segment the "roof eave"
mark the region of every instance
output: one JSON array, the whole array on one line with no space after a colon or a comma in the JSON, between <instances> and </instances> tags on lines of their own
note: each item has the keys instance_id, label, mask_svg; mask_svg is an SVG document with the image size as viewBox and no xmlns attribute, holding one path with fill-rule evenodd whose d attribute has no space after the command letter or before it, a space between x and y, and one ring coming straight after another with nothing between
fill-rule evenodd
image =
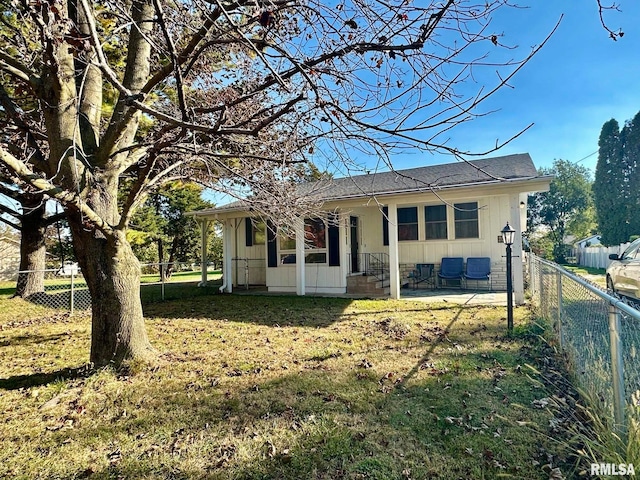
<instances>
[{"instance_id":1,"label":"roof eave","mask_svg":"<svg viewBox=\"0 0 640 480\"><path fill-rule=\"evenodd\" d=\"M555 178L554 175L543 175L539 176L523 177L509 179L495 179L478 182L445 185L437 187L420 189L412 188L402 189L391 191L364 193L323 198L318 199L328 203L343 200L353 200L361 198L381 197L424 192L428 192L434 189L441 190L461 189L495 185L512 185L537 181L549 184ZM185 215L197 218L210 217L217 218L218 214L223 214L239 212L248 212L249 206L236 205L238 206L216 208L199 211L185 213ZM537 189L534 191L541 191Z\"/></svg>"}]
</instances>

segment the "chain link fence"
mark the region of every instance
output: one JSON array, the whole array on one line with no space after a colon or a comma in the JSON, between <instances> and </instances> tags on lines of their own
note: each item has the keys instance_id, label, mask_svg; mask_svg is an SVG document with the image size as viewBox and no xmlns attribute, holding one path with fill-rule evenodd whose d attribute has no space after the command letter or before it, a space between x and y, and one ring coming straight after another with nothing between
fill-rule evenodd
<instances>
[{"instance_id":1,"label":"chain link fence","mask_svg":"<svg viewBox=\"0 0 640 480\"><path fill-rule=\"evenodd\" d=\"M640 421L640 312L630 300L610 295L600 287L570 273L558 265L529 253L527 282L529 291L540 316L550 322L553 327L557 340L577 384L591 405L605 420L610 430L623 436L631 424L637 426Z\"/></svg>"},{"instance_id":2,"label":"chain link fence","mask_svg":"<svg viewBox=\"0 0 640 480\"><path fill-rule=\"evenodd\" d=\"M90 308L91 304L90 295L85 280L77 267L66 265L59 269L34 270L18 272L18 282L27 281L27 274L39 276L43 276L43 282L36 282L44 287L41 291L31 293L26 299L31 302L50 308L69 311L73 314L77 310L86 310Z\"/></svg>"},{"instance_id":3,"label":"chain link fence","mask_svg":"<svg viewBox=\"0 0 640 480\"><path fill-rule=\"evenodd\" d=\"M216 287L216 280L220 278L220 271L215 269L213 265L208 266L208 288L198 288L201 278L201 267L199 263L174 263L150 263L141 265L141 283L140 294L144 303L190 297L211 293ZM24 274L43 275L43 290L29 295L26 300L46 307L69 312L73 314L77 311L85 311L91 308L91 298L86 282L80 270L76 267L65 266L59 269L54 269L23 271L18 272L18 278L25 278Z\"/></svg>"}]
</instances>

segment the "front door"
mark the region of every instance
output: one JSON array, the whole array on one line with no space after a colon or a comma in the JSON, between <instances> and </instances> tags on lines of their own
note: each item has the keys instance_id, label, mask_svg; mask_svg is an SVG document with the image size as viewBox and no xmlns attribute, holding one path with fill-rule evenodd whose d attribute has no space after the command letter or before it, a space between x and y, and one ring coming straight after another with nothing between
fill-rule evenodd
<instances>
[{"instance_id":1,"label":"front door","mask_svg":"<svg viewBox=\"0 0 640 480\"><path fill-rule=\"evenodd\" d=\"M351 264L351 272L359 272L358 238L358 217L350 216L350 242Z\"/></svg>"}]
</instances>

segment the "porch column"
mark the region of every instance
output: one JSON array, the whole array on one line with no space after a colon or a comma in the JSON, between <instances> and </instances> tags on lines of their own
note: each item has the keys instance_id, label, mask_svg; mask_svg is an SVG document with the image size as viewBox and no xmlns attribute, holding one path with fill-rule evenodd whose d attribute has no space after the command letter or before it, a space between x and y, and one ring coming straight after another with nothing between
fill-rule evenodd
<instances>
[{"instance_id":1,"label":"porch column","mask_svg":"<svg viewBox=\"0 0 640 480\"><path fill-rule=\"evenodd\" d=\"M200 223L201 229L201 280L198 284L198 287L203 287L207 285L207 275L208 271L207 260L207 233L209 222L206 218L202 218Z\"/></svg>"},{"instance_id":2,"label":"porch column","mask_svg":"<svg viewBox=\"0 0 640 480\"><path fill-rule=\"evenodd\" d=\"M304 220L303 218L299 218L296 222L295 227L296 249L296 294L300 296L305 295L306 291L305 266L305 253Z\"/></svg>"},{"instance_id":3,"label":"porch column","mask_svg":"<svg viewBox=\"0 0 640 480\"><path fill-rule=\"evenodd\" d=\"M394 299L400 299L400 284L399 263L398 240L397 204L393 203L388 204L389 242L389 257L390 279L390 297Z\"/></svg>"},{"instance_id":4,"label":"porch column","mask_svg":"<svg viewBox=\"0 0 640 480\"><path fill-rule=\"evenodd\" d=\"M512 246L512 254L514 258L512 264L513 283L514 301L516 305L520 305L524 304L523 260L522 241L522 230L527 227L521 223L520 195L517 193L509 195L510 215L509 223L516 231L514 242Z\"/></svg>"},{"instance_id":5,"label":"porch column","mask_svg":"<svg viewBox=\"0 0 640 480\"><path fill-rule=\"evenodd\" d=\"M232 271L232 240L231 236L236 233L232 227L230 219L225 219L223 226L223 286L220 288L228 293L232 293L233 276Z\"/></svg>"},{"instance_id":6,"label":"porch column","mask_svg":"<svg viewBox=\"0 0 640 480\"><path fill-rule=\"evenodd\" d=\"M348 243L347 228L348 216L342 212L336 213L339 224L339 237L340 259L340 287L343 288L346 293L348 269Z\"/></svg>"}]
</instances>

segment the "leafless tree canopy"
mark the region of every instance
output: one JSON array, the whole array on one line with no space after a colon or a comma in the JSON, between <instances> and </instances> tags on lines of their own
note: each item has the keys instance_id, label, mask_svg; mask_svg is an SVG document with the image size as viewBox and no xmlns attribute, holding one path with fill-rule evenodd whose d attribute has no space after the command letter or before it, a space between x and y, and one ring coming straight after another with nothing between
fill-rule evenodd
<instances>
[{"instance_id":1,"label":"leafless tree canopy","mask_svg":"<svg viewBox=\"0 0 640 480\"><path fill-rule=\"evenodd\" d=\"M295 177L291 164L324 157L353 171L354 153L376 156L388 163L392 152L406 148L460 153L444 141L448 130L481 114L480 103L502 85L530 58L493 62L490 53L503 48L501 33L491 28L491 16L497 9L510 6L506 0L483 2L452 0L436 2L306 1L242 1L192 0L172 3L160 0L94 2L75 0L67 3L39 0L3 2L1 69L3 120L14 134L3 136L3 160L26 180L32 172L47 180L37 186L77 209L101 229L124 228L146 191L166 179L189 175L218 190L242 196L252 193L273 206L276 195L291 196L280 180ZM95 182L94 173L106 170L135 180L117 218L104 219L83 200L83 192ZM471 82L481 67L496 72L494 83L463 95L460 85ZM22 152L15 152L15 134L23 140Z\"/></svg>"}]
</instances>

